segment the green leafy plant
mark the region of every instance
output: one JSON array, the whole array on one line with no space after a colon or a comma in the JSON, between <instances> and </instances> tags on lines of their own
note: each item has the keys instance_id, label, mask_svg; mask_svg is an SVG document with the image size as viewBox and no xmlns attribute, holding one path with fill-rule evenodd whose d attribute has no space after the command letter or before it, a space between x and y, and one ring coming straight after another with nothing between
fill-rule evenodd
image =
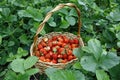
<instances>
[{"instance_id":1,"label":"green leafy plant","mask_svg":"<svg viewBox=\"0 0 120 80\"><path fill-rule=\"evenodd\" d=\"M119 56L120 56L120 15L120 1L118 0L25 0L1 0L0 3L0 58L0 80L29 80L32 75L33 75L35 76L31 79L36 78L39 80L54 80L60 78L58 79L65 80L99 80L120 80L119 76L120 72L119 70L120 64ZM51 10L57 5L61 3L70 3L70 2L74 3L77 7L78 6L81 12L81 19L82 23L81 32L81 36L85 44L85 46L81 48L76 48L73 52L79 59L74 65L69 67L64 70L59 70L49 69L48 68L46 72L47 76L43 75L39 75L38 73L38 69L31 67L36 63L37 59L36 57L29 57L29 50L31 45L33 41L33 38L40 24L44 18L47 12ZM77 23L78 18L75 9L69 8L70 7L65 7L65 8L60 10L60 11L55 12L50 19L46 24L44 30L40 33L40 37L42 34L42 36L53 31L58 32L70 32L74 34L77 34ZM36 77L36 73L38 74ZM55 78L53 77L56 76Z\"/></svg>"}]
</instances>

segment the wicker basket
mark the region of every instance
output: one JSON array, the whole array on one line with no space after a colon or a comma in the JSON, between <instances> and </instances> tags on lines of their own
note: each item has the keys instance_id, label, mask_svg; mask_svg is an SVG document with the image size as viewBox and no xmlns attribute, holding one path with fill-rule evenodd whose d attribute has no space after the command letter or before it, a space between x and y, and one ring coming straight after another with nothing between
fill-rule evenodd
<instances>
[{"instance_id":1,"label":"wicker basket","mask_svg":"<svg viewBox=\"0 0 120 80\"><path fill-rule=\"evenodd\" d=\"M61 35L59 34L64 35L69 38L78 38L79 40L79 44L80 48L82 46L84 46L84 44L80 35L81 24L80 19L80 11L77 7L77 6L72 3L67 3L65 4L60 4L54 8L54 9L47 13L47 14L43 21L39 26L39 27L34 37L34 41L32 45L31 44L30 52L31 56L34 56L36 54L34 53L38 44L44 37L48 37L49 38L56 35ZM52 15L54 11L55 12L58 10L64 8L62 7L67 6L75 8L76 12L77 10L78 18L78 35L75 35L71 33L67 32L62 33L60 32L52 32L47 34L43 36L38 38L38 35L42 30L45 24L49 19ZM40 73L43 73L46 68L52 67L62 69L68 66L73 64L77 59L78 58L74 59L66 63L59 63L55 64L48 62L44 62L40 60L35 64L35 68L36 67L40 69Z\"/></svg>"}]
</instances>

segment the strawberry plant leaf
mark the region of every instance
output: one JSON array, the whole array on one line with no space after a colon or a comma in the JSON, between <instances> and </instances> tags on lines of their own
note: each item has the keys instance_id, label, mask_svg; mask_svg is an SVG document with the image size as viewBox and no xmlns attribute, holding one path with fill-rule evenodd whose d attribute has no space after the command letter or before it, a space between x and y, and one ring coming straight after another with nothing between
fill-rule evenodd
<instances>
[{"instance_id":1,"label":"strawberry plant leaf","mask_svg":"<svg viewBox=\"0 0 120 80\"><path fill-rule=\"evenodd\" d=\"M15 22L13 21L17 21L17 16L15 15L11 15L8 17L8 21Z\"/></svg>"},{"instance_id":2,"label":"strawberry plant leaf","mask_svg":"<svg viewBox=\"0 0 120 80\"><path fill-rule=\"evenodd\" d=\"M20 42L24 44L29 45L29 40L28 42L27 35L26 34L22 34L19 38Z\"/></svg>"},{"instance_id":3,"label":"strawberry plant leaf","mask_svg":"<svg viewBox=\"0 0 120 80\"><path fill-rule=\"evenodd\" d=\"M15 42L13 41L9 41L8 44L8 46L14 46L15 44Z\"/></svg>"},{"instance_id":4,"label":"strawberry plant leaf","mask_svg":"<svg viewBox=\"0 0 120 80\"><path fill-rule=\"evenodd\" d=\"M27 17L35 19L34 20L39 22L42 21L43 17L43 15L39 12L41 11L37 9L32 7L28 6L26 10L19 10L18 13L19 17Z\"/></svg>"},{"instance_id":5,"label":"strawberry plant leaf","mask_svg":"<svg viewBox=\"0 0 120 80\"><path fill-rule=\"evenodd\" d=\"M88 53L92 53L89 47L88 46L84 46L83 48L82 46L82 50Z\"/></svg>"},{"instance_id":6,"label":"strawberry plant leaf","mask_svg":"<svg viewBox=\"0 0 120 80\"><path fill-rule=\"evenodd\" d=\"M116 34L116 36L120 41L120 32Z\"/></svg>"},{"instance_id":7,"label":"strawberry plant leaf","mask_svg":"<svg viewBox=\"0 0 120 80\"><path fill-rule=\"evenodd\" d=\"M13 60L11 64L10 63L11 69L15 72L17 72L24 73L24 69L23 62L24 64L24 59L17 59Z\"/></svg>"},{"instance_id":8,"label":"strawberry plant leaf","mask_svg":"<svg viewBox=\"0 0 120 80\"><path fill-rule=\"evenodd\" d=\"M110 80L110 79L107 73L103 70L96 70L96 74L97 80Z\"/></svg>"},{"instance_id":9,"label":"strawberry plant leaf","mask_svg":"<svg viewBox=\"0 0 120 80\"><path fill-rule=\"evenodd\" d=\"M17 80L17 76L16 73L11 70L8 70L5 76L4 80Z\"/></svg>"},{"instance_id":10,"label":"strawberry plant leaf","mask_svg":"<svg viewBox=\"0 0 120 80\"><path fill-rule=\"evenodd\" d=\"M81 48L75 48L73 51L73 53L76 57L81 58L83 56L83 52L82 52Z\"/></svg>"},{"instance_id":11,"label":"strawberry plant leaf","mask_svg":"<svg viewBox=\"0 0 120 80\"><path fill-rule=\"evenodd\" d=\"M67 23L68 21L71 26L75 25L76 21L74 17L71 16L66 16L65 18L67 21Z\"/></svg>"},{"instance_id":12,"label":"strawberry plant leaf","mask_svg":"<svg viewBox=\"0 0 120 80\"><path fill-rule=\"evenodd\" d=\"M29 53L25 50L23 50L20 46L17 51L16 58L21 58L23 56L27 56L28 54Z\"/></svg>"},{"instance_id":13,"label":"strawberry plant leaf","mask_svg":"<svg viewBox=\"0 0 120 80\"><path fill-rule=\"evenodd\" d=\"M73 68L78 69L82 69L82 67L80 63L78 62L76 62L73 66Z\"/></svg>"},{"instance_id":14,"label":"strawberry plant leaf","mask_svg":"<svg viewBox=\"0 0 120 80\"><path fill-rule=\"evenodd\" d=\"M28 69L32 67L38 60L38 58L34 56L30 56L32 57L28 57L24 62L24 69Z\"/></svg>"},{"instance_id":15,"label":"strawberry plant leaf","mask_svg":"<svg viewBox=\"0 0 120 80\"><path fill-rule=\"evenodd\" d=\"M113 42L115 40L115 36L114 33L108 30L104 30L106 31L103 31L103 34L104 38L110 42Z\"/></svg>"},{"instance_id":16,"label":"strawberry plant leaf","mask_svg":"<svg viewBox=\"0 0 120 80\"><path fill-rule=\"evenodd\" d=\"M117 45L120 49L120 41L119 42L118 40Z\"/></svg>"},{"instance_id":17,"label":"strawberry plant leaf","mask_svg":"<svg viewBox=\"0 0 120 80\"><path fill-rule=\"evenodd\" d=\"M49 22L48 24L53 27L56 27L56 23L54 22Z\"/></svg>"},{"instance_id":18,"label":"strawberry plant leaf","mask_svg":"<svg viewBox=\"0 0 120 80\"><path fill-rule=\"evenodd\" d=\"M62 21L60 27L60 28L64 28L65 29L69 27L69 23L65 20L63 18L61 19Z\"/></svg>"},{"instance_id":19,"label":"strawberry plant leaf","mask_svg":"<svg viewBox=\"0 0 120 80\"><path fill-rule=\"evenodd\" d=\"M109 12L111 13L107 16L105 17L108 19L112 21L120 21L120 14L119 16L120 12L119 10L114 10L113 12Z\"/></svg>"},{"instance_id":20,"label":"strawberry plant leaf","mask_svg":"<svg viewBox=\"0 0 120 80\"><path fill-rule=\"evenodd\" d=\"M77 17L78 16L76 10L72 8L69 13L69 16L73 16Z\"/></svg>"},{"instance_id":21,"label":"strawberry plant leaf","mask_svg":"<svg viewBox=\"0 0 120 80\"><path fill-rule=\"evenodd\" d=\"M107 70L117 65L118 63L119 65L119 60L120 60L116 53L112 52L108 52L106 56L101 56L104 58L101 58L101 63L99 65L105 70Z\"/></svg>"},{"instance_id":22,"label":"strawberry plant leaf","mask_svg":"<svg viewBox=\"0 0 120 80\"><path fill-rule=\"evenodd\" d=\"M81 59L80 63L83 68L84 69L88 71L95 72L97 67L97 62L94 58L93 56L83 56ZM89 66L89 67L88 68L88 66Z\"/></svg>"},{"instance_id":23,"label":"strawberry plant leaf","mask_svg":"<svg viewBox=\"0 0 120 80\"><path fill-rule=\"evenodd\" d=\"M30 76L27 74L19 74L17 80L30 80Z\"/></svg>"},{"instance_id":24,"label":"strawberry plant leaf","mask_svg":"<svg viewBox=\"0 0 120 80\"><path fill-rule=\"evenodd\" d=\"M25 72L25 74L29 75L33 75L39 72L39 69L33 68L34 69L30 69Z\"/></svg>"},{"instance_id":25,"label":"strawberry plant leaf","mask_svg":"<svg viewBox=\"0 0 120 80\"><path fill-rule=\"evenodd\" d=\"M51 80L85 80L85 79L84 75L80 72L79 71L65 70L54 70L56 71L52 72L52 74L47 74L47 75L50 79Z\"/></svg>"},{"instance_id":26,"label":"strawberry plant leaf","mask_svg":"<svg viewBox=\"0 0 120 80\"><path fill-rule=\"evenodd\" d=\"M91 50L90 52L92 52L94 56L97 60L100 58L102 51L102 47L100 41L96 39L91 39L88 41L88 46L90 51Z\"/></svg>"},{"instance_id":27,"label":"strawberry plant leaf","mask_svg":"<svg viewBox=\"0 0 120 80\"><path fill-rule=\"evenodd\" d=\"M0 34L0 46L2 42L2 36Z\"/></svg>"},{"instance_id":28,"label":"strawberry plant leaf","mask_svg":"<svg viewBox=\"0 0 120 80\"><path fill-rule=\"evenodd\" d=\"M110 77L111 75L112 80L120 80L120 64L117 65L113 67L114 68L109 69Z\"/></svg>"},{"instance_id":29,"label":"strawberry plant leaf","mask_svg":"<svg viewBox=\"0 0 120 80\"><path fill-rule=\"evenodd\" d=\"M2 9L2 13L5 17L9 16L10 12L11 12L9 8L4 8Z\"/></svg>"}]
</instances>

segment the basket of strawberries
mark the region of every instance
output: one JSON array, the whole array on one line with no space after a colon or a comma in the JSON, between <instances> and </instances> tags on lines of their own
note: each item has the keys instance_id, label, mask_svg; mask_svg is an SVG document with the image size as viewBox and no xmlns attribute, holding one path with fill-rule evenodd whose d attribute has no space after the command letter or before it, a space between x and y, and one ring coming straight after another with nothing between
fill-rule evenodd
<instances>
[{"instance_id":1,"label":"basket of strawberries","mask_svg":"<svg viewBox=\"0 0 120 80\"><path fill-rule=\"evenodd\" d=\"M34 41L32 45L31 44L30 52L31 56L37 56L39 59L37 63L36 62L35 66L40 69L40 72L44 72L45 69L51 67L62 69L68 66L69 65L73 64L78 58L73 54L73 49L79 47L84 46L84 44L80 35L81 24L80 19L80 11L77 7L77 6L72 3L68 3L64 4L60 4L54 8L54 9L47 13L47 14L42 23L40 24L38 29L34 37ZM42 30L43 29L46 22L47 22L54 12L64 7L65 6L67 6L75 8L76 12L77 10L78 18L78 35L75 35L71 33L67 32L61 33L63 32L53 32L43 35L45 36L38 37L38 35Z\"/></svg>"}]
</instances>

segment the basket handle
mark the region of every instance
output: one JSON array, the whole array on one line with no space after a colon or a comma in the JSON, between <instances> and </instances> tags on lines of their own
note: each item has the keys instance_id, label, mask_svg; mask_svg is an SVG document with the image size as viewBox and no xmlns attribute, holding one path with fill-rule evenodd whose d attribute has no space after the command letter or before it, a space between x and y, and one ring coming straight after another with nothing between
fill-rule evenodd
<instances>
[{"instance_id":1,"label":"basket handle","mask_svg":"<svg viewBox=\"0 0 120 80\"><path fill-rule=\"evenodd\" d=\"M80 10L79 9L75 4L71 3L68 3L64 4L60 4L58 5L53 9L47 13L43 21L39 26L39 28L38 28L36 33L34 37L34 41L33 44L34 42L34 47L35 47L38 37L38 35L42 30L44 28L45 24L49 19L52 15L53 13L61 9L65 6L67 6L75 8L76 12L77 10L78 18L78 32L77 36L80 37L81 24L80 17Z\"/></svg>"}]
</instances>

